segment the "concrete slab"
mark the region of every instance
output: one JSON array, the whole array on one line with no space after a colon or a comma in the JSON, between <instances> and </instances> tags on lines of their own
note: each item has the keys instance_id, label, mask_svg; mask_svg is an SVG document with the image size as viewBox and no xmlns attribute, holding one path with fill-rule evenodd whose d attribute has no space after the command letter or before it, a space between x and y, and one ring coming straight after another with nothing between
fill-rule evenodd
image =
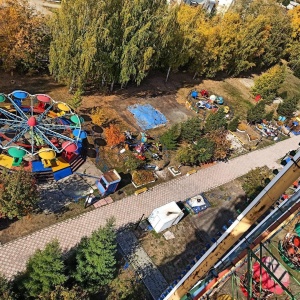
<instances>
[{"instance_id":1,"label":"concrete slab","mask_svg":"<svg viewBox=\"0 0 300 300\"><path fill-rule=\"evenodd\" d=\"M57 184L64 195L69 198L73 200L75 200L79 198L80 197L84 197L90 194L92 189L91 185L90 185L80 176L76 174L73 174L60 180Z\"/></svg>"},{"instance_id":2,"label":"concrete slab","mask_svg":"<svg viewBox=\"0 0 300 300\"><path fill-rule=\"evenodd\" d=\"M103 174L100 169L98 169L95 165L90 159L91 158L87 158L85 163L75 172L75 174L79 174L87 183L96 189L97 188L95 182L99 177Z\"/></svg>"}]
</instances>

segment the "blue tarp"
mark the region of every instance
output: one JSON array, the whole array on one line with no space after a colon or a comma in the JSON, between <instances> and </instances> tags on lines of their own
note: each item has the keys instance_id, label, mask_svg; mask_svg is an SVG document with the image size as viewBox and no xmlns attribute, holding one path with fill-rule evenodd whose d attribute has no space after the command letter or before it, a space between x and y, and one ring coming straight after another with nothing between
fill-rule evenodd
<instances>
[{"instance_id":1,"label":"blue tarp","mask_svg":"<svg viewBox=\"0 0 300 300\"><path fill-rule=\"evenodd\" d=\"M128 109L133 115L135 118L138 124L142 129L142 130L146 130L158 127L158 126L165 125L167 121L166 117L160 112L153 108L151 105L147 104L142 105L134 104L136 105L129 106Z\"/></svg>"}]
</instances>

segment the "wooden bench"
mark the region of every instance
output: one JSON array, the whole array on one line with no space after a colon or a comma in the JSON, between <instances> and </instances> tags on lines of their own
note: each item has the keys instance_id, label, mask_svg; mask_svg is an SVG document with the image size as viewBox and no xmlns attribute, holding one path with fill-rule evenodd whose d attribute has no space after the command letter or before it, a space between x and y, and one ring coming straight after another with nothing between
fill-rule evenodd
<instances>
[{"instance_id":1,"label":"wooden bench","mask_svg":"<svg viewBox=\"0 0 300 300\"><path fill-rule=\"evenodd\" d=\"M136 196L149 190L147 189L149 188L145 187L143 188L142 188L138 190L137 189L134 193Z\"/></svg>"},{"instance_id":2,"label":"wooden bench","mask_svg":"<svg viewBox=\"0 0 300 300\"><path fill-rule=\"evenodd\" d=\"M186 175L187 176L189 176L197 172L197 170L195 169L188 171Z\"/></svg>"}]
</instances>

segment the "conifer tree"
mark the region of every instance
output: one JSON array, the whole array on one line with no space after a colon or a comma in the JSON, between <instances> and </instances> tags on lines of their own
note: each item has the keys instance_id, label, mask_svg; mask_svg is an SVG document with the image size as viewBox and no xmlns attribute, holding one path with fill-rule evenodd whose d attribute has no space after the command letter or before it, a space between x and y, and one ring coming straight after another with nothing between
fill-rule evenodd
<instances>
[{"instance_id":1,"label":"conifer tree","mask_svg":"<svg viewBox=\"0 0 300 300\"><path fill-rule=\"evenodd\" d=\"M104 227L100 227L97 231L93 232L90 238L84 237L79 244L76 255L76 269L74 274L74 278L83 289L91 292L95 292L99 290L99 287L104 286L110 282L114 277L114 273L116 269L116 236L114 228L114 220L110 219Z\"/></svg>"},{"instance_id":2,"label":"conifer tree","mask_svg":"<svg viewBox=\"0 0 300 300\"><path fill-rule=\"evenodd\" d=\"M55 289L56 286L59 286L64 284L67 278L64 274L64 264L62 259L62 255L60 250L58 241L54 241L48 244L47 244L44 250L37 250L33 256L29 260L26 268L25 277L23 283L27 296L33 297L34 299L38 299L38 297L42 297L47 294L51 291Z\"/></svg>"}]
</instances>

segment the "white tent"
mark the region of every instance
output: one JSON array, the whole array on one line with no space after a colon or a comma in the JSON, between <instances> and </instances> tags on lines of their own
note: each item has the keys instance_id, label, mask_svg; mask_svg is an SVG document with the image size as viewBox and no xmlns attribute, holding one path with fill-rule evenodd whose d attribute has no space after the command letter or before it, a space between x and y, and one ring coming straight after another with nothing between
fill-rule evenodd
<instances>
[{"instance_id":1,"label":"white tent","mask_svg":"<svg viewBox=\"0 0 300 300\"><path fill-rule=\"evenodd\" d=\"M177 202L172 202L158 208L154 209L150 216L148 218L149 223L150 223L154 230L158 233L176 224L181 220L184 215L184 214L176 203Z\"/></svg>"}]
</instances>

